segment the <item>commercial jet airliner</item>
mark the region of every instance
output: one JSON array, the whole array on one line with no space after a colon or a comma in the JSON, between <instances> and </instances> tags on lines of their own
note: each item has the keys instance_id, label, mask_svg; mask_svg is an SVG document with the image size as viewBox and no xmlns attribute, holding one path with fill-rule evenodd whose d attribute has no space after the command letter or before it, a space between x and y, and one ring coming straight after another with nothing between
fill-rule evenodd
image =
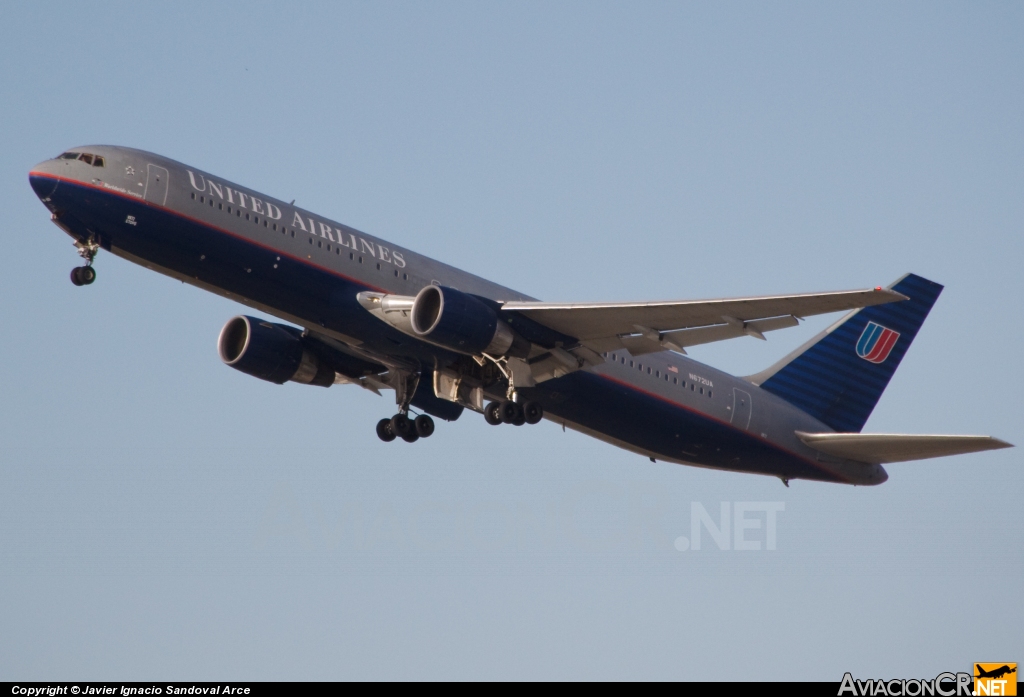
<instances>
[{"instance_id":1,"label":"commercial jet airliner","mask_svg":"<svg viewBox=\"0 0 1024 697\"><path fill-rule=\"evenodd\" d=\"M434 434L433 418L454 421L467 409L482 414L489 424L534 424L545 418L654 460L771 476L863 485L879 484L889 478L882 464L1007 447L1009 443L987 436L872 434L860 432L941 291L942 285L909 273L886 288L730 299L602 303L542 302L290 204L160 156L125 147L91 146L72 149L31 169L29 182L59 228L70 235L85 264L72 270L71 281L81 287L95 282L94 259L100 249L240 303L288 323L241 315L228 320L219 334L218 349L224 364L277 385L289 381L322 387L351 383L376 393L394 389L398 412L375 425L380 440L413 442ZM801 317L842 311L849 314L777 363L758 374L737 378L686 357L686 347L795 327Z\"/></svg>"}]
</instances>

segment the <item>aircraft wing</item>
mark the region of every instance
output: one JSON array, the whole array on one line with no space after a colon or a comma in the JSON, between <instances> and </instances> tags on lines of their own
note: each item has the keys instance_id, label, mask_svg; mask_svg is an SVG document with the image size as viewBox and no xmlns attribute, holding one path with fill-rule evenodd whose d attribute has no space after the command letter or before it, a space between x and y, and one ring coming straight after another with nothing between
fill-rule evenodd
<instances>
[{"instance_id":1,"label":"aircraft wing","mask_svg":"<svg viewBox=\"0 0 1024 697\"><path fill-rule=\"evenodd\" d=\"M563 334L574 337L593 350L600 352L626 348L634 355L667 349L680 350L684 347L747 335L763 338L763 332L797 325L797 318L859 308L908 299L904 295L888 289L873 289L807 294L705 300L628 303L555 303L524 301L509 301L502 306L504 312L515 312Z\"/></svg>"},{"instance_id":2,"label":"aircraft wing","mask_svg":"<svg viewBox=\"0 0 1024 697\"><path fill-rule=\"evenodd\" d=\"M811 433L796 431L796 435L808 446L828 455L869 463L881 464L939 457L1013 447L1012 444L990 436L958 435L922 435L843 433Z\"/></svg>"}]
</instances>

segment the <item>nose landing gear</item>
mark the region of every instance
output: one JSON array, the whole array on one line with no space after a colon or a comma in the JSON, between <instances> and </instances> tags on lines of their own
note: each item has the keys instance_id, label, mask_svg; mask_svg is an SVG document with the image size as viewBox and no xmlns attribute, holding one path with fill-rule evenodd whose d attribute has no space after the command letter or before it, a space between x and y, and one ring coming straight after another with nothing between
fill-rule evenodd
<instances>
[{"instance_id":1,"label":"nose landing gear","mask_svg":"<svg viewBox=\"0 0 1024 697\"><path fill-rule=\"evenodd\" d=\"M95 281L96 275L96 271L90 266L83 266L72 269L70 276L72 283L77 286L89 285Z\"/></svg>"},{"instance_id":2,"label":"nose landing gear","mask_svg":"<svg viewBox=\"0 0 1024 697\"><path fill-rule=\"evenodd\" d=\"M74 268L71 272L70 278L74 285L79 286L92 284L96 278L96 272L92 265L94 259L100 248L99 244L91 237L85 241L79 240L74 243L79 255L85 260L86 264L83 266Z\"/></svg>"}]
</instances>

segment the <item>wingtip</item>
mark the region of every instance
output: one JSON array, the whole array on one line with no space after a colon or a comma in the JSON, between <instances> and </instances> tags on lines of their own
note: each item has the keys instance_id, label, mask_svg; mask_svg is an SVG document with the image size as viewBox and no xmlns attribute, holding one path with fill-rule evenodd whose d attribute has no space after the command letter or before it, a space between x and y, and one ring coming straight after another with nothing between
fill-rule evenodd
<instances>
[{"instance_id":1,"label":"wingtip","mask_svg":"<svg viewBox=\"0 0 1024 697\"><path fill-rule=\"evenodd\" d=\"M874 289L875 292L881 293L891 298L890 302L905 301L910 299L910 297L906 295L893 290L889 288L883 288L877 285Z\"/></svg>"}]
</instances>

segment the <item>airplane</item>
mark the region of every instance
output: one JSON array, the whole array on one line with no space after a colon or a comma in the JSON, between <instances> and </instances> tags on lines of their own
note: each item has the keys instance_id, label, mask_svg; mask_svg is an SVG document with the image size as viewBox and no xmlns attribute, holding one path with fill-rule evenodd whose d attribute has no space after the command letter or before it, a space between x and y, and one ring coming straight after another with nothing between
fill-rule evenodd
<instances>
[{"instance_id":1,"label":"airplane","mask_svg":"<svg viewBox=\"0 0 1024 697\"><path fill-rule=\"evenodd\" d=\"M357 385L375 393L394 389L398 413L379 420L375 429L380 440L413 442L434 434L434 418L454 422L466 409L483 415L488 424L531 425L545 419L657 461L778 477L860 485L878 485L889 478L883 464L1010 447L1009 443L989 436L870 434L860 432L944 286L910 273L888 286L847 291L703 300L591 303L543 302L280 200L161 156L132 148L96 145L71 149L30 169L30 185L86 262L70 273L73 284L86 287L97 279L93 261L101 250L230 299L288 324L242 314L228 320L218 336L218 352L225 365L276 385L290 381L313 386ZM685 348L797 326L801 318L844 310L848 314L771 367L754 375L737 378L687 357Z\"/></svg>"},{"instance_id":2,"label":"airplane","mask_svg":"<svg viewBox=\"0 0 1024 697\"><path fill-rule=\"evenodd\" d=\"M976 669L977 673L974 677L979 678L988 678L997 679L1009 674L1016 672L1016 667L1011 668L1009 665L1004 665L998 668L988 671L981 668L980 665L976 664Z\"/></svg>"}]
</instances>

